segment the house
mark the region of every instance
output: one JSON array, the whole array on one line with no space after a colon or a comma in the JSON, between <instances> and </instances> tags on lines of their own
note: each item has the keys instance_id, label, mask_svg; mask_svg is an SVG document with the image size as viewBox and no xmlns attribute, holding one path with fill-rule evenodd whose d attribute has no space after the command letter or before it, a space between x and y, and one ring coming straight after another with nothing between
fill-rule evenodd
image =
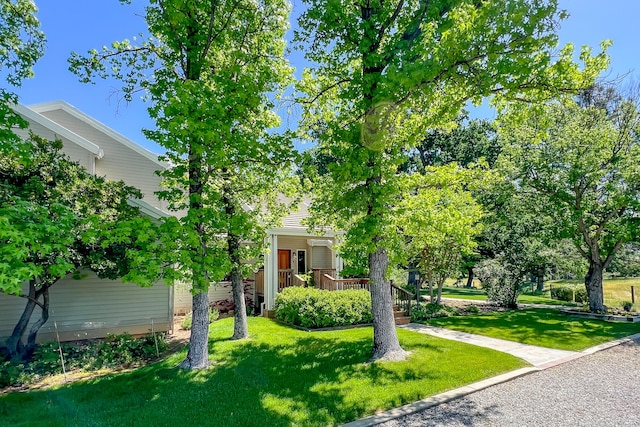
<instances>
[{"instance_id":1,"label":"house","mask_svg":"<svg viewBox=\"0 0 640 427\"><path fill-rule=\"evenodd\" d=\"M64 278L50 289L50 319L41 329L39 341L55 340L56 328L62 341L102 337L109 333L123 333L142 334L150 330L167 331L172 329L174 314L182 314L191 310L191 295L188 284L178 284L173 287L158 283L148 289L118 280L100 279L91 272L82 280ZM65 102L57 101L30 106L18 105L13 108L29 123L29 129L17 131L25 138L30 131L49 140L60 139L63 144L63 152L86 168L91 173L113 180L121 180L140 189L144 199L130 201L146 215L158 219L173 214L168 211L166 202L158 199L154 192L160 190L161 182L155 171L169 167L154 154ZM327 229L320 234L309 233L301 221L308 215L308 203L302 202L297 211L284 218L282 227L268 230L266 238L268 249L263 256L263 267L246 280L246 291L258 312L268 314L273 311L276 294L285 287L302 284L305 280L301 275L313 271L316 284L327 289L339 289L350 286L347 280L334 279L342 268L342 261L335 249L339 234ZM0 293L0 340L10 335L24 306L19 298ZM209 300L213 303L232 300L230 282L220 282L209 288Z\"/></svg>"},{"instance_id":2,"label":"house","mask_svg":"<svg viewBox=\"0 0 640 427\"><path fill-rule=\"evenodd\" d=\"M64 278L50 289L50 318L40 331L38 338L42 341L54 340L58 331L61 340L72 340L102 337L109 333L120 333L143 334L151 330L168 331L173 327L173 289L160 282L149 288L144 288L117 280L100 279L94 273L90 273L82 280ZM154 193L160 189L160 178L155 174L156 170L167 167L155 155L78 110L65 102L54 102L28 107L18 104L14 108L29 124L29 130L17 130L23 138L30 131L49 140L60 139L63 143L63 152L86 168L89 172L114 180L121 180L140 189L144 195L143 200L131 200L132 204L139 206L143 213L157 219L168 215L165 202L158 199ZM10 335L24 307L23 299L0 293L0 341ZM37 312L33 317L39 317Z\"/></svg>"}]
</instances>

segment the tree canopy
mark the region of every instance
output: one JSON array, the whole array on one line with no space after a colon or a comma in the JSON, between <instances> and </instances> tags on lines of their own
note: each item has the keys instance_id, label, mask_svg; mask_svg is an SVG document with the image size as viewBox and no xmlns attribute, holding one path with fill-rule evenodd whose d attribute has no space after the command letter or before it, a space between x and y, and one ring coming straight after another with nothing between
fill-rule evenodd
<instances>
[{"instance_id":1,"label":"tree canopy","mask_svg":"<svg viewBox=\"0 0 640 427\"><path fill-rule=\"evenodd\" d=\"M279 185L288 174L293 155L289 136L270 131L281 123L273 109L275 101L291 78L291 69L283 56L289 4L284 0L200 0L188 2L176 0L152 0L145 14L151 36L138 40L115 42L101 51L93 50L85 57L75 54L70 60L72 69L86 82L95 77L114 77L122 82L124 98L130 100L139 89L148 95L150 115L156 122L156 129L145 131L146 135L167 150L164 158L173 166L162 173L167 189L159 193L174 211L186 210L186 215L173 222L177 257L172 275L173 279L191 282L193 297L193 319L189 352L182 366L186 368L202 368L208 366L208 289L211 283L231 275L234 290L235 316L234 338L242 338L248 335L242 279L244 260L256 258L262 247L264 228L273 222L264 212L277 216L283 209L277 199Z\"/></svg>"},{"instance_id":2,"label":"tree canopy","mask_svg":"<svg viewBox=\"0 0 640 427\"><path fill-rule=\"evenodd\" d=\"M582 96L579 101L553 102L546 105L512 109L501 120L500 132L503 136L504 146L502 162L508 167L522 194L529 193L543 202L531 205L531 209L544 205L555 220L559 237L570 237L578 250L590 264L585 280L591 311L605 311L602 290L602 271L610 265L615 255L624 244L640 238L640 220L637 215L640 197L640 145L638 141L640 117L636 98L604 93L607 99L593 95L593 91L587 91L588 97Z\"/></svg>"},{"instance_id":3,"label":"tree canopy","mask_svg":"<svg viewBox=\"0 0 640 427\"><path fill-rule=\"evenodd\" d=\"M117 279L127 275L136 267L140 252L145 253L154 235L154 227L150 220L140 216L138 209L128 204L129 200L142 198L138 190L123 183L110 181L92 175L60 152L63 144L31 136L32 149L26 163L20 153L0 153L0 292L26 298L25 308L6 344L10 357L28 358L34 349L37 332L47 322L49 306L49 289L62 278L85 268L92 270L101 278ZM42 315L30 325L32 314L38 306Z\"/></svg>"},{"instance_id":4,"label":"tree canopy","mask_svg":"<svg viewBox=\"0 0 640 427\"><path fill-rule=\"evenodd\" d=\"M429 1L425 0L371 1L360 2L308 0L295 37L307 59L318 65L304 71L299 87L305 109L302 126L335 161L328 166L329 173L315 186L319 189L312 208L324 221L346 230L346 244L358 244L368 252L374 319L374 358L396 359L405 357L396 337L386 275L389 248L397 243L391 207L398 203L398 167L406 161L404 153L416 145L429 129L450 128L466 102L480 103L485 97L492 97L496 104L525 100L535 102L588 86L606 65L607 57L603 53L593 56L587 47L581 53L582 69L573 60L573 47L568 45L558 50L557 26L568 14L558 9L557 1L507 0L480 2L473 0Z\"/></svg>"}]
</instances>

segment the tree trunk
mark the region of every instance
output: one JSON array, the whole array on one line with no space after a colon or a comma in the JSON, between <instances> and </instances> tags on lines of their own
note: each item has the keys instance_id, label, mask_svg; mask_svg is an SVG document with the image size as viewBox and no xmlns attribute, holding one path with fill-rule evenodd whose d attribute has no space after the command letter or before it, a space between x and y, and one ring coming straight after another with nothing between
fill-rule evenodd
<instances>
[{"instance_id":1,"label":"tree trunk","mask_svg":"<svg viewBox=\"0 0 640 427\"><path fill-rule=\"evenodd\" d=\"M241 273L238 267L234 265L231 275L233 299L234 301L234 330L232 338L234 340L247 338L249 336L248 331L247 314L245 301L244 286Z\"/></svg>"},{"instance_id":2,"label":"tree trunk","mask_svg":"<svg viewBox=\"0 0 640 427\"><path fill-rule=\"evenodd\" d=\"M203 369L209 367L208 348L209 316L209 308L208 291L205 290L193 295L192 300L192 323L188 354L185 360L178 366L183 369Z\"/></svg>"},{"instance_id":3,"label":"tree trunk","mask_svg":"<svg viewBox=\"0 0 640 427\"><path fill-rule=\"evenodd\" d=\"M442 291L444 283L444 281L447 279L445 278L441 278L443 279L439 279L437 285L437 291L436 304L440 305L442 300Z\"/></svg>"},{"instance_id":4,"label":"tree trunk","mask_svg":"<svg viewBox=\"0 0 640 427\"><path fill-rule=\"evenodd\" d=\"M474 274L473 267L468 266L467 269L468 274L467 277L467 281L465 286L466 288L470 288L473 287Z\"/></svg>"},{"instance_id":5,"label":"tree trunk","mask_svg":"<svg viewBox=\"0 0 640 427\"><path fill-rule=\"evenodd\" d=\"M537 275L537 284L536 291L541 293L544 289L544 280L545 268L541 267Z\"/></svg>"},{"instance_id":6,"label":"tree trunk","mask_svg":"<svg viewBox=\"0 0 640 427\"><path fill-rule=\"evenodd\" d=\"M41 328L47 321L49 317L49 294L48 290L51 285L44 285L39 289L36 288L36 282L32 279L29 284L29 293L26 305L18 321L6 343L6 348L8 355L11 359L17 359L25 361L30 359L35 349L37 334ZM22 338L27 334L27 329L35 308L39 306L41 309L41 317L30 327L25 343ZM39 301L40 297L43 298L42 302Z\"/></svg>"},{"instance_id":7,"label":"tree trunk","mask_svg":"<svg viewBox=\"0 0 640 427\"><path fill-rule=\"evenodd\" d=\"M404 360L407 354L400 346L395 326L395 322L390 287L389 283L384 278L388 263L388 256L385 249L380 248L374 253L369 255L369 262L372 304L374 338L373 355L370 361L381 360Z\"/></svg>"},{"instance_id":8,"label":"tree trunk","mask_svg":"<svg viewBox=\"0 0 640 427\"><path fill-rule=\"evenodd\" d=\"M589 301L589 308L591 312L605 312L607 307L604 305L603 288L603 284L602 280L603 274L603 263L592 260L590 260L589 270L585 278L585 285Z\"/></svg>"}]
</instances>

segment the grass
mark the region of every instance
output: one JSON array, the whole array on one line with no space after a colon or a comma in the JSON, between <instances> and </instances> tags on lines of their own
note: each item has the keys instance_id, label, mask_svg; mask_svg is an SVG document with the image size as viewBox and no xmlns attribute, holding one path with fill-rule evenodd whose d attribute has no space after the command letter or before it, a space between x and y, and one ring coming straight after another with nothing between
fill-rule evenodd
<instances>
[{"instance_id":1,"label":"grass","mask_svg":"<svg viewBox=\"0 0 640 427\"><path fill-rule=\"evenodd\" d=\"M525 309L477 315L433 319L428 322L430 325L528 344L551 348L578 351L612 340L640 332L640 323L607 322L595 320L572 318L553 309Z\"/></svg>"},{"instance_id":2,"label":"grass","mask_svg":"<svg viewBox=\"0 0 640 427\"><path fill-rule=\"evenodd\" d=\"M367 364L372 344L372 328L306 333L263 318L249 318L251 339L233 342L226 337L232 336L232 318L213 323L210 333L210 352L214 367L202 371L188 372L174 368L186 355L182 351L160 362L129 372L97 378L52 389L0 395L0 424L16 426L65 426L69 425L132 426L174 426L186 423L190 425L247 426L336 425L407 403L527 365L521 360L500 352L398 329L401 345L412 353L406 362L381 362Z\"/></svg>"},{"instance_id":3,"label":"grass","mask_svg":"<svg viewBox=\"0 0 640 427\"><path fill-rule=\"evenodd\" d=\"M447 287L443 289L442 296L446 298L453 298L471 300L486 301L487 297L483 290L474 288L461 288ZM529 304L565 305L573 305L572 303L550 299L548 290L547 292L530 294L531 293L522 293L518 298L518 303ZM428 294L428 291L423 291L424 294Z\"/></svg>"},{"instance_id":4,"label":"grass","mask_svg":"<svg viewBox=\"0 0 640 427\"><path fill-rule=\"evenodd\" d=\"M640 299L640 278L615 278L611 279L604 279L603 281L605 305L613 307L622 307L623 302L632 300L631 293L631 286L634 286L636 301L635 308L640 310L640 305L638 302ZM584 288L584 280L557 280L548 282L546 283L555 286L564 286L574 288Z\"/></svg>"}]
</instances>

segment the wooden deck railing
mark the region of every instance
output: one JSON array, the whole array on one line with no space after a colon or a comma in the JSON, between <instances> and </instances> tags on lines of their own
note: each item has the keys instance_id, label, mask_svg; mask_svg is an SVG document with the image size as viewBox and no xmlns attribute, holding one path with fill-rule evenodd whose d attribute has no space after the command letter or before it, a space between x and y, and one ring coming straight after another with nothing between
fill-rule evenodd
<instances>
[{"instance_id":1,"label":"wooden deck railing","mask_svg":"<svg viewBox=\"0 0 640 427\"><path fill-rule=\"evenodd\" d=\"M404 311L405 315L411 316L411 305L413 294L406 290L395 285L391 281L390 285L393 304L398 306L400 310Z\"/></svg>"},{"instance_id":2,"label":"wooden deck railing","mask_svg":"<svg viewBox=\"0 0 640 427\"><path fill-rule=\"evenodd\" d=\"M292 278L292 286L308 286L308 283L306 279L297 274L294 274Z\"/></svg>"},{"instance_id":3,"label":"wooden deck railing","mask_svg":"<svg viewBox=\"0 0 640 427\"><path fill-rule=\"evenodd\" d=\"M278 271L278 292L281 292L284 288L292 286L292 282L293 270L291 269L281 269L279 270Z\"/></svg>"},{"instance_id":4,"label":"wooden deck railing","mask_svg":"<svg viewBox=\"0 0 640 427\"><path fill-rule=\"evenodd\" d=\"M334 269L327 269L313 268L312 270L315 287L316 287L320 289L325 289L323 286L323 277L326 273L327 274L331 276L335 276L336 274L336 270Z\"/></svg>"},{"instance_id":5,"label":"wooden deck railing","mask_svg":"<svg viewBox=\"0 0 640 427\"><path fill-rule=\"evenodd\" d=\"M359 278L337 279L327 274L323 274L321 278L320 283L318 287L321 289L333 291L339 290L358 289L364 289L369 290L369 278Z\"/></svg>"}]
</instances>

